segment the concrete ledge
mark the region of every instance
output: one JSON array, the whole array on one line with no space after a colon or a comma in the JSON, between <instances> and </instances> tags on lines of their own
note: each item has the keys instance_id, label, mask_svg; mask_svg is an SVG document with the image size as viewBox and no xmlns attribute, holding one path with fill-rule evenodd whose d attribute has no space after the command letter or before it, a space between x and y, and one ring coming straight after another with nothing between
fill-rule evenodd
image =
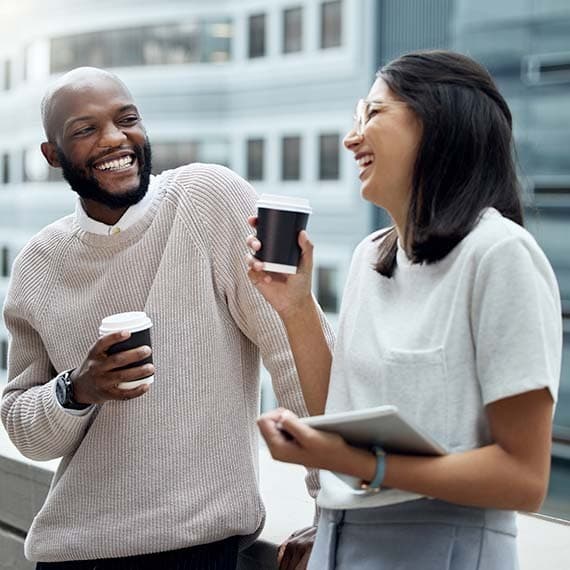
<instances>
[{"instance_id":1,"label":"concrete ledge","mask_svg":"<svg viewBox=\"0 0 570 570\"><path fill-rule=\"evenodd\" d=\"M24 538L20 535L9 532L0 527L0 570L33 570L34 565L23 558L23 550Z\"/></svg>"},{"instance_id":2,"label":"concrete ledge","mask_svg":"<svg viewBox=\"0 0 570 570\"><path fill-rule=\"evenodd\" d=\"M26 533L35 515L44 502L54 472L23 461L6 457L0 455L0 485L3 491L0 495L0 525L8 525Z\"/></svg>"}]
</instances>

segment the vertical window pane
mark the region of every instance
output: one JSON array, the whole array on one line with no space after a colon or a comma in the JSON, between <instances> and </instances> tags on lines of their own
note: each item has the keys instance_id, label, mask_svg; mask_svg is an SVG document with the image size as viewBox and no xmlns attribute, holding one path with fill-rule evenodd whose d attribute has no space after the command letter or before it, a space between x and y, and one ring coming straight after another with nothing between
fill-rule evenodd
<instances>
[{"instance_id":1,"label":"vertical window pane","mask_svg":"<svg viewBox=\"0 0 570 570\"><path fill-rule=\"evenodd\" d=\"M1 339L3 340L0 340L0 370L5 370L7 369L8 351L8 343L5 339Z\"/></svg>"},{"instance_id":2,"label":"vertical window pane","mask_svg":"<svg viewBox=\"0 0 570 570\"><path fill-rule=\"evenodd\" d=\"M317 274L317 296L319 303L324 311L334 313L338 312L338 301L337 278L337 269L333 267L318 267Z\"/></svg>"},{"instance_id":3,"label":"vertical window pane","mask_svg":"<svg viewBox=\"0 0 570 570\"><path fill-rule=\"evenodd\" d=\"M3 70L2 89L5 90L10 90L11 86L11 64L10 60L5 60L3 64Z\"/></svg>"},{"instance_id":4,"label":"vertical window pane","mask_svg":"<svg viewBox=\"0 0 570 570\"><path fill-rule=\"evenodd\" d=\"M265 14L257 14L259 15L250 16L249 21L249 58L264 57L266 52L266 18Z\"/></svg>"},{"instance_id":5,"label":"vertical window pane","mask_svg":"<svg viewBox=\"0 0 570 570\"><path fill-rule=\"evenodd\" d=\"M264 139L251 139L247 141L247 180L262 180L264 175Z\"/></svg>"},{"instance_id":6,"label":"vertical window pane","mask_svg":"<svg viewBox=\"0 0 570 570\"><path fill-rule=\"evenodd\" d=\"M231 55L231 41L233 34L232 22L228 19L222 20L213 20L205 23L203 27L202 44L202 62L212 62L216 63L228 61Z\"/></svg>"},{"instance_id":7,"label":"vertical window pane","mask_svg":"<svg viewBox=\"0 0 570 570\"><path fill-rule=\"evenodd\" d=\"M302 50L302 17L303 11L301 7L284 10L283 19L283 52L288 53L297 52Z\"/></svg>"},{"instance_id":8,"label":"vertical window pane","mask_svg":"<svg viewBox=\"0 0 570 570\"><path fill-rule=\"evenodd\" d=\"M301 141L300 136L292 136L282 138L282 180L300 180L300 163Z\"/></svg>"},{"instance_id":9,"label":"vertical window pane","mask_svg":"<svg viewBox=\"0 0 570 570\"><path fill-rule=\"evenodd\" d=\"M2 183L7 185L10 181L10 158L9 154L5 153L2 157Z\"/></svg>"},{"instance_id":10,"label":"vertical window pane","mask_svg":"<svg viewBox=\"0 0 570 570\"><path fill-rule=\"evenodd\" d=\"M319 180L335 180L339 179L339 148L340 138L338 134L326 134L319 137Z\"/></svg>"},{"instance_id":11,"label":"vertical window pane","mask_svg":"<svg viewBox=\"0 0 570 570\"><path fill-rule=\"evenodd\" d=\"M339 0L338 1L324 2L321 7L321 48L326 48L337 47L341 45L341 38L342 28L341 24L342 10L342 2Z\"/></svg>"},{"instance_id":12,"label":"vertical window pane","mask_svg":"<svg viewBox=\"0 0 570 570\"><path fill-rule=\"evenodd\" d=\"M23 180L27 182L32 181L36 181L41 182L47 180L48 176L48 164L43 156L37 147L23 149Z\"/></svg>"},{"instance_id":13,"label":"vertical window pane","mask_svg":"<svg viewBox=\"0 0 570 570\"><path fill-rule=\"evenodd\" d=\"M3 246L0 250L0 277L8 277L10 272L9 250L7 246Z\"/></svg>"}]
</instances>

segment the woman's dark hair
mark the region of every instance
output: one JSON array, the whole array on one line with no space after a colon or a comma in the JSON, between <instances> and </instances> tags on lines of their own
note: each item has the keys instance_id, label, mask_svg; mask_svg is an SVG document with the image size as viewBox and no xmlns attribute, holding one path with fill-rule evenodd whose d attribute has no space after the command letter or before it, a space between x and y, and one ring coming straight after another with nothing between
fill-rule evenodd
<instances>
[{"instance_id":1,"label":"woman's dark hair","mask_svg":"<svg viewBox=\"0 0 570 570\"><path fill-rule=\"evenodd\" d=\"M442 259L471 231L485 207L494 207L504 216L523 226L522 206L513 153L512 117L506 102L499 92L490 75L481 65L464 55L447 51L419 51L402 56L381 68L377 76L384 81L396 97L408 104L422 123L423 131L414 167L411 196L403 239L406 251L414 263L432 263ZM396 266L397 234L394 228L382 234L376 270L384 276L391 277Z\"/></svg>"}]
</instances>

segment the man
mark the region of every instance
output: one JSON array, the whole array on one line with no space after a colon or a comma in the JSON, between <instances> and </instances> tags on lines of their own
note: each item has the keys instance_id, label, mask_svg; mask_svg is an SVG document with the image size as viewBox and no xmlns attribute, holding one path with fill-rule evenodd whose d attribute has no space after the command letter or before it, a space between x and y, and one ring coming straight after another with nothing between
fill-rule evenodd
<instances>
[{"instance_id":1,"label":"man","mask_svg":"<svg viewBox=\"0 0 570 570\"><path fill-rule=\"evenodd\" d=\"M235 568L239 548L255 538L263 523L264 513L257 485L257 456L258 368L259 352L271 373L276 394L284 406L306 412L281 322L250 284L246 276L244 243L249 230L245 219L253 212L256 196L250 185L226 168L195 163L151 177L151 150L138 110L126 86L115 75L93 68L78 68L63 76L47 93L42 103L42 117L47 139L40 148L50 165L62 168L64 177L79 197L75 213L52 223L31 240L16 260L4 310L5 322L11 334L9 381L2 398L2 420L14 444L28 457L39 460L63 457L45 503L34 520L25 544L26 557L38 563L37 569L178 568ZM153 364L124 368L150 355L149 346L109 355L106 350L126 337L118 332L97 338L100 319L114 313L145 310L151 319ZM117 385L155 373L155 383L124 390Z\"/></svg>"}]
</instances>

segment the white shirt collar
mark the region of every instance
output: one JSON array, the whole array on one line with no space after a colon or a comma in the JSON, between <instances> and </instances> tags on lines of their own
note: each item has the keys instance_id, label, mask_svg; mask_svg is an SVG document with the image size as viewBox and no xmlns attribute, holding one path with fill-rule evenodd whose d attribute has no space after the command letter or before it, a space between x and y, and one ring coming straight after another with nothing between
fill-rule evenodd
<instances>
[{"instance_id":1,"label":"white shirt collar","mask_svg":"<svg viewBox=\"0 0 570 570\"><path fill-rule=\"evenodd\" d=\"M121 233L136 223L145 215L149 208L157 186L156 181L156 177L151 175L147 192L141 201L127 209L115 225L108 225L90 218L85 211L79 198L76 203L75 214L77 222L80 228L86 232L101 235L113 235Z\"/></svg>"}]
</instances>

